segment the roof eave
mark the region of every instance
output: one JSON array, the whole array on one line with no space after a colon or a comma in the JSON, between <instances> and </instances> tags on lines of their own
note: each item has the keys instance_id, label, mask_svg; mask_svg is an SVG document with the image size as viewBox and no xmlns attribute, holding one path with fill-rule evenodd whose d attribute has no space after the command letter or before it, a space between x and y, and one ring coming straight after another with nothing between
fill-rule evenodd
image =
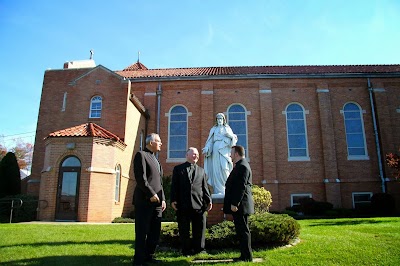
<instances>
[{"instance_id":1,"label":"roof eave","mask_svg":"<svg viewBox=\"0 0 400 266\"><path fill-rule=\"evenodd\" d=\"M155 77L129 78L131 82L171 81L188 80L215 80L238 79L270 79L293 78L400 78L400 72L395 72L393 73L333 73L311 74L259 74L237 75L219 75L211 76L207 75L197 76L179 76L159 77Z\"/></svg>"}]
</instances>

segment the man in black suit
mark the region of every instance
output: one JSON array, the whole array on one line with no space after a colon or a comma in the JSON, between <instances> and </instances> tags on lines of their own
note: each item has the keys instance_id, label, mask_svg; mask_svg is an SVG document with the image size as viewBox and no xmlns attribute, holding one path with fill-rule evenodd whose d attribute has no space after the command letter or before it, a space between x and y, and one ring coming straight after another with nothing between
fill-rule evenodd
<instances>
[{"instance_id":1,"label":"man in black suit","mask_svg":"<svg viewBox=\"0 0 400 266\"><path fill-rule=\"evenodd\" d=\"M187 150L186 157L187 161L184 163L174 167L171 186L171 206L176 212L180 237L182 248L182 252L185 256L190 254L204 252L205 250L206 211L210 211L212 208L211 196L208 187L204 169L196 164L199 158L199 151L195 148L192 147ZM190 240L190 222L192 225L192 243Z\"/></svg>"},{"instance_id":2,"label":"man in black suit","mask_svg":"<svg viewBox=\"0 0 400 266\"><path fill-rule=\"evenodd\" d=\"M232 214L233 216L236 232L240 245L241 256L239 258L235 258L234 261L251 261L253 260L251 244L251 235L248 224L248 219L249 215L254 213L254 203L251 190L252 182L252 172L248 162L245 158L245 151L243 146L233 146L231 150L231 157L234 164L234 167L227 180L225 187L225 194L223 210L227 214Z\"/></svg>"},{"instance_id":3,"label":"man in black suit","mask_svg":"<svg viewBox=\"0 0 400 266\"><path fill-rule=\"evenodd\" d=\"M155 153L160 151L162 143L158 134L152 133L146 137L146 148L142 151L137 152L134 158L134 172L136 181L136 185L133 198L133 203L135 207L135 253L133 263L135 265L146 265L147 262L161 262L154 258L154 254L159 241L161 226L162 213L166 207L165 197L162 185L162 177L163 173L162 168L155 156Z\"/></svg>"}]
</instances>

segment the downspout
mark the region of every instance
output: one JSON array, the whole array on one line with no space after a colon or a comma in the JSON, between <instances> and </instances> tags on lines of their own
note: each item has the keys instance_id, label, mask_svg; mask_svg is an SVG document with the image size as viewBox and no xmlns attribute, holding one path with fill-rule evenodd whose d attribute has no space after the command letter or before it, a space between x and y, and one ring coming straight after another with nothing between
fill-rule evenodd
<instances>
[{"instance_id":1,"label":"downspout","mask_svg":"<svg viewBox=\"0 0 400 266\"><path fill-rule=\"evenodd\" d=\"M160 121L161 103L161 99L162 91L161 84L159 81L157 91L156 90L157 99L157 126L156 124L157 130L157 134L159 134L160 130ZM158 157L159 156L157 152L157 159Z\"/></svg>"},{"instance_id":2,"label":"downspout","mask_svg":"<svg viewBox=\"0 0 400 266\"><path fill-rule=\"evenodd\" d=\"M368 77L368 88L372 115L374 132L376 147L376 149L378 160L379 173L381 181L382 193L386 193L386 185L383 170L383 166L382 161L380 144L379 137L379 133L378 129L376 116L375 111L375 102L373 93L373 89L371 85L370 79Z\"/></svg>"}]
</instances>

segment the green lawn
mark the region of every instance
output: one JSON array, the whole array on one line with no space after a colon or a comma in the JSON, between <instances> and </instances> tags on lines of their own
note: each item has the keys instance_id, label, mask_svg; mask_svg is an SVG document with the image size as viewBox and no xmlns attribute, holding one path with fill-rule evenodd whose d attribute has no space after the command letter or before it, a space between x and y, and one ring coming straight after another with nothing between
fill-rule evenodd
<instances>
[{"instance_id":1,"label":"green lawn","mask_svg":"<svg viewBox=\"0 0 400 266\"><path fill-rule=\"evenodd\" d=\"M7 265L119 265L130 265L133 253L134 231L134 224L41 224L30 223L26 224L0 224L0 265ZM300 243L292 247L261 250L254 250L254 257L263 258L264 262L255 265L400 265L400 217L390 218L336 219L326 220L305 220L299 221L301 225ZM158 258L163 260L165 265L191 265L193 260L197 258L204 258L225 259L239 256L238 250L209 250L210 256L202 255L198 257L183 257L173 250L164 249L158 252ZM214 263L211 265L225 265L228 263ZM229 263L233 265L240 265L240 263Z\"/></svg>"}]
</instances>

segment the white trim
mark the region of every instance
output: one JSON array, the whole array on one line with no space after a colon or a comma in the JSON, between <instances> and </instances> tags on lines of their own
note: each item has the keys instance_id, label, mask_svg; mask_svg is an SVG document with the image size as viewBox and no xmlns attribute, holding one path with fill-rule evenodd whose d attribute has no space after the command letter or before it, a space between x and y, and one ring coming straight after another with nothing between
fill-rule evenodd
<instances>
[{"instance_id":1,"label":"white trim","mask_svg":"<svg viewBox=\"0 0 400 266\"><path fill-rule=\"evenodd\" d=\"M167 158L166 161L168 163L182 163L186 161L186 158Z\"/></svg>"},{"instance_id":2,"label":"white trim","mask_svg":"<svg viewBox=\"0 0 400 266\"><path fill-rule=\"evenodd\" d=\"M317 89L316 92L319 93L328 93L329 91L329 89Z\"/></svg>"},{"instance_id":3,"label":"white trim","mask_svg":"<svg viewBox=\"0 0 400 266\"><path fill-rule=\"evenodd\" d=\"M373 88L373 92L385 92L387 91L383 88Z\"/></svg>"},{"instance_id":4,"label":"white trim","mask_svg":"<svg viewBox=\"0 0 400 266\"><path fill-rule=\"evenodd\" d=\"M99 95L94 95L92 98L91 96L90 103L89 118L97 118L101 118L102 117L103 105L103 97ZM100 102L100 109L92 109L92 105L94 98L95 98L98 97L100 98L100 100L96 100L96 102ZM92 111L100 111L100 116L98 117L97 116L95 117L92 115Z\"/></svg>"},{"instance_id":5,"label":"white trim","mask_svg":"<svg viewBox=\"0 0 400 266\"><path fill-rule=\"evenodd\" d=\"M202 89L201 94L206 95L212 95L213 93L213 91L211 90L203 90Z\"/></svg>"},{"instance_id":6,"label":"white trim","mask_svg":"<svg viewBox=\"0 0 400 266\"><path fill-rule=\"evenodd\" d=\"M64 91L63 102L61 111L64 112L66 109L67 95L69 93L65 92Z\"/></svg>"},{"instance_id":7,"label":"white trim","mask_svg":"<svg viewBox=\"0 0 400 266\"><path fill-rule=\"evenodd\" d=\"M305 156L301 157L288 157L288 161L310 161L310 157L308 156Z\"/></svg>"},{"instance_id":8,"label":"white trim","mask_svg":"<svg viewBox=\"0 0 400 266\"><path fill-rule=\"evenodd\" d=\"M286 107L284 113L285 113L286 131L287 145L287 149L288 161L310 161L309 153L308 136L307 127L306 114L309 114L309 110L305 110L304 106L298 102L290 102ZM304 132L305 136L305 140L306 148L305 146L306 151L306 155L304 156L295 156L291 157L290 155L290 151L289 138L288 129L287 108L293 104L299 105L302 108L303 112Z\"/></svg>"},{"instance_id":9,"label":"white trim","mask_svg":"<svg viewBox=\"0 0 400 266\"><path fill-rule=\"evenodd\" d=\"M259 93L262 94L268 94L272 93L272 90L268 89L262 89L264 90L259 90Z\"/></svg>"},{"instance_id":10,"label":"white trim","mask_svg":"<svg viewBox=\"0 0 400 266\"><path fill-rule=\"evenodd\" d=\"M95 172L100 173L115 174L115 169L108 168L94 167L90 167L85 170L88 172Z\"/></svg>"},{"instance_id":11,"label":"white trim","mask_svg":"<svg viewBox=\"0 0 400 266\"><path fill-rule=\"evenodd\" d=\"M348 155L347 158L347 160L368 160L370 159L368 155Z\"/></svg>"},{"instance_id":12,"label":"white trim","mask_svg":"<svg viewBox=\"0 0 400 266\"><path fill-rule=\"evenodd\" d=\"M189 123L189 114L192 115L192 113L188 111L187 107L185 105L179 104L175 104L169 109L168 116L166 113L166 115L168 118L168 135L167 154L167 162L176 162L175 160L179 159L178 160L178 162L181 162L181 160L187 161L186 160L185 156L181 158L174 158L170 158L170 142L171 144L170 137L170 132L171 120L170 122L171 116L171 112L173 109L174 108L179 106L184 108L186 111L186 146L185 151L187 150L188 146L189 137L188 133Z\"/></svg>"},{"instance_id":13,"label":"white trim","mask_svg":"<svg viewBox=\"0 0 400 266\"><path fill-rule=\"evenodd\" d=\"M147 92L143 95L146 96L156 96L156 93L154 92Z\"/></svg>"},{"instance_id":14,"label":"white trim","mask_svg":"<svg viewBox=\"0 0 400 266\"><path fill-rule=\"evenodd\" d=\"M349 101L344 104L341 111L343 118L344 128L346 141L347 157L348 160L369 160L367 145L366 140L366 135L365 131L363 114L366 113L357 102ZM347 139L346 124L346 120L344 114L344 107L349 104L353 104L355 105L359 108L361 128L363 136L364 148L365 155L349 155L349 144Z\"/></svg>"},{"instance_id":15,"label":"white trim","mask_svg":"<svg viewBox=\"0 0 400 266\"><path fill-rule=\"evenodd\" d=\"M352 192L352 203L353 209L355 209L355 205L354 196L358 194L359 195L370 195L370 198L372 198L373 194L372 192ZM372 202L370 201L359 201L356 203L362 203L362 202L366 203L367 202Z\"/></svg>"},{"instance_id":16,"label":"white trim","mask_svg":"<svg viewBox=\"0 0 400 266\"><path fill-rule=\"evenodd\" d=\"M310 193L296 193L294 194L290 194L291 202L291 207L296 205L300 205L298 204L294 204L293 201L293 197L304 197L309 196L307 197L312 198L312 194Z\"/></svg>"},{"instance_id":17,"label":"white trim","mask_svg":"<svg viewBox=\"0 0 400 266\"><path fill-rule=\"evenodd\" d=\"M250 154L248 142L249 137L248 136L248 120L247 116L251 115L251 112L249 111L247 111L247 109L243 104L239 103L232 103L232 104L228 106L227 110L225 113L227 121L228 123L229 119L229 109L233 106L238 105L242 107L244 111L245 117L244 124L245 122L245 127L246 133L245 131L246 139L246 144L245 155L249 162L249 160ZM234 131L233 133L235 133Z\"/></svg>"}]
</instances>

